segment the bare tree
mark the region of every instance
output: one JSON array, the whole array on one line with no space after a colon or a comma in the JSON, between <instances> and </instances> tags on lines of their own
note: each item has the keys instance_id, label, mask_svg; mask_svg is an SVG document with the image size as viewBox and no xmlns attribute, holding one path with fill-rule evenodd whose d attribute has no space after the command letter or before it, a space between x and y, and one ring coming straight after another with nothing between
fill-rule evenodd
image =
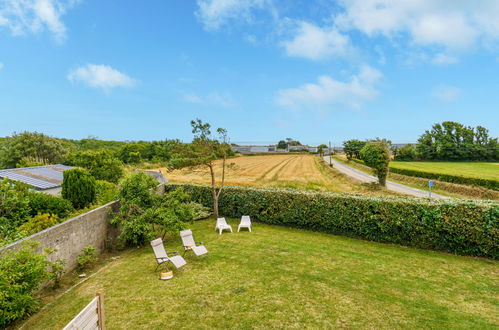
<instances>
[{"instance_id":1,"label":"bare tree","mask_svg":"<svg viewBox=\"0 0 499 330\"><path fill-rule=\"evenodd\" d=\"M230 154L231 148L228 139L228 133L226 129L221 128L217 128L218 138L213 137L211 133L211 125L208 123L204 123L201 119L191 120L192 131L194 138L191 144L188 145L184 153L185 158L182 158L172 164L173 168L196 167L204 167L208 169L211 177L211 181L213 204L213 215L215 218L219 216L219 211L218 202L225 183L225 177L228 166L227 159ZM222 163L219 183L217 183L216 163L219 159Z\"/></svg>"}]
</instances>

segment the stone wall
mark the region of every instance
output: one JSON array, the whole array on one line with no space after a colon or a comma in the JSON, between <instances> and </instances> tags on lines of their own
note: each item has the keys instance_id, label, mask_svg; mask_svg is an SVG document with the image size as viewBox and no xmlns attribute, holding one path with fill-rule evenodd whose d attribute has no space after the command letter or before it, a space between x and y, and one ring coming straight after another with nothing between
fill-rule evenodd
<instances>
[{"instance_id":1,"label":"stone wall","mask_svg":"<svg viewBox=\"0 0 499 330\"><path fill-rule=\"evenodd\" d=\"M76 257L80 255L83 248L91 245L97 248L99 254L105 249L106 242L108 238L114 238L119 234L118 229L110 225L110 211L116 211L119 205L119 201L114 201L83 214L65 221L59 224L6 246L0 249L0 255L9 250L19 248L25 240L30 240L40 242L39 248L40 252L45 248L58 249L48 258L52 261L62 259L66 261L65 268L66 271L73 270L77 265ZM165 193L165 184L162 183L152 190L161 195Z\"/></svg>"},{"instance_id":2,"label":"stone wall","mask_svg":"<svg viewBox=\"0 0 499 330\"><path fill-rule=\"evenodd\" d=\"M109 224L110 210L116 210L119 202L115 201L75 217L67 220L55 226L46 229L40 232L6 246L0 250L0 254L8 250L19 248L25 240L30 240L40 242L40 252L45 248L57 249L57 251L50 256L50 260L62 259L66 261L65 267L66 271L74 269L77 265L76 258L81 252L83 248L91 245L96 247L99 253L103 251L105 247L106 240L111 237L116 236L117 230Z\"/></svg>"}]
</instances>

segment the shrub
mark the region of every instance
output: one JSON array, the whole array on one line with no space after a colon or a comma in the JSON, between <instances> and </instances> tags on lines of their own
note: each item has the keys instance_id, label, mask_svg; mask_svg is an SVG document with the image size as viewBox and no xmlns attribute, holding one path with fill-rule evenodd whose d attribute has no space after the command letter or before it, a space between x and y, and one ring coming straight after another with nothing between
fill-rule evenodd
<instances>
[{"instance_id":1,"label":"shrub","mask_svg":"<svg viewBox=\"0 0 499 330\"><path fill-rule=\"evenodd\" d=\"M33 294L39 287L42 282L50 278L50 274L47 268L52 264L46 260L46 255L51 252L46 252L42 254L37 254L36 251L38 244L34 242L27 242L17 251L10 251L0 258L0 327L5 327L14 321L25 317L35 312L38 307L38 299Z\"/></svg>"},{"instance_id":2,"label":"shrub","mask_svg":"<svg viewBox=\"0 0 499 330\"><path fill-rule=\"evenodd\" d=\"M97 252L95 247L93 246L88 246L82 249L82 253L77 257L77 261L79 270L83 270L84 269L97 260Z\"/></svg>"},{"instance_id":3,"label":"shrub","mask_svg":"<svg viewBox=\"0 0 499 330\"><path fill-rule=\"evenodd\" d=\"M59 223L59 220L56 215L49 214L45 213L46 214L39 214L34 217L19 227L19 230L27 235L31 235L39 232L45 229L53 226Z\"/></svg>"},{"instance_id":4,"label":"shrub","mask_svg":"<svg viewBox=\"0 0 499 330\"><path fill-rule=\"evenodd\" d=\"M408 145L398 149L394 149L394 160L401 161L411 161L416 159L417 157L416 147L413 145Z\"/></svg>"},{"instance_id":5,"label":"shrub","mask_svg":"<svg viewBox=\"0 0 499 330\"><path fill-rule=\"evenodd\" d=\"M361 158L365 164L373 169L376 175L381 186L385 186L388 173L390 158L390 154L387 143L383 141L369 141L360 151Z\"/></svg>"},{"instance_id":6,"label":"shrub","mask_svg":"<svg viewBox=\"0 0 499 330\"><path fill-rule=\"evenodd\" d=\"M0 218L6 218L15 227L19 226L30 218L30 209L28 196L30 196L27 187L22 184L18 184L11 182L6 179L0 180Z\"/></svg>"},{"instance_id":7,"label":"shrub","mask_svg":"<svg viewBox=\"0 0 499 330\"><path fill-rule=\"evenodd\" d=\"M372 197L348 194L277 189L227 186L220 200L220 210L225 216L236 217L247 214L255 220L274 225L283 225L361 238L372 241L392 243L465 255L481 256L499 259L499 203L491 201L451 200L438 201L406 197ZM183 187L193 200L208 206L212 205L210 186L183 184L170 184L166 187L168 191Z\"/></svg>"},{"instance_id":8,"label":"shrub","mask_svg":"<svg viewBox=\"0 0 499 330\"><path fill-rule=\"evenodd\" d=\"M62 197L70 201L75 208L80 209L86 207L94 202L96 197L96 182L95 178L85 171L81 169L71 169L64 172L62 187Z\"/></svg>"},{"instance_id":9,"label":"shrub","mask_svg":"<svg viewBox=\"0 0 499 330\"><path fill-rule=\"evenodd\" d=\"M100 151L81 151L70 155L66 162L69 165L82 167L88 170L90 174L98 180L104 180L110 182L117 183L124 174L123 163L107 151L102 150Z\"/></svg>"},{"instance_id":10,"label":"shrub","mask_svg":"<svg viewBox=\"0 0 499 330\"><path fill-rule=\"evenodd\" d=\"M116 185L110 182L105 181L101 180L97 180L96 183L96 197L97 203L102 205L113 201L116 200L118 191Z\"/></svg>"},{"instance_id":11,"label":"shrub","mask_svg":"<svg viewBox=\"0 0 499 330\"><path fill-rule=\"evenodd\" d=\"M357 159L361 158L360 153L361 149L365 146L366 142L364 141L357 140L353 139L355 140L350 140L343 142L343 149L348 159L357 158Z\"/></svg>"},{"instance_id":12,"label":"shrub","mask_svg":"<svg viewBox=\"0 0 499 330\"><path fill-rule=\"evenodd\" d=\"M40 213L47 213L55 215L62 219L67 217L72 213L73 209L71 202L63 198L43 193L32 192L29 196L29 205L31 209L30 216L34 216Z\"/></svg>"},{"instance_id":13,"label":"shrub","mask_svg":"<svg viewBox=\"0 0 499 330\"><path fill-rule=\"evenodd\" d=\"M390 168L390 172L395 173L411 176L437 180L442 181L459 184L463 184L470 185L479 186L494 190L499 190L499 181L490 179L486 179L465 177L454 175L443 174L427 172L415 170L395 168Z\"/></svg>"},{"instance_id":14,"label":"shrub","mask_svg":"<svg viewBox=\"0 0 499 330\"><path fill-rule=\"evenodd\" d=\"M21 133L15 133L4 141L2 151L0 154L0 166L4 168L10 168L25 164L27 163L26 159L35 159L46 164L52 164L60 162L65 156L67 152L60 140L49 137L41 133L33 132L23 132Z\"/></svg>"},{"instance_id":15,"label":"shrub","mask_svg":"<svg viewBox=\"0 0 499 330\"><path fill-rule=\"evenodd\" d=\"M173 234L184 228L184 221L192 221L194 217L194 213L192 205L190 202L190 196L182 190L177 190L173 192L167 193L163 196L157 195L154 190L158 183L150 176L142 172L131 174L122 183L122 187L118 194L120 202L120 210L111 221L112 224L121 226L121 232L119 237L129 245L134 246L144 245L154 237L155 231L160 232L163 236L167 233Z\"/></svg>"},{"instance_id":16,"label":"shrub","mask_svg":"<svg viewBox=\"0 0 499 330\"><path fill-rule=\"evenodd\" d=\"M118 193L118 198L120 202L120 209L115 216L111 219L111 224L121 226L121 231L119 238L126 242L126 244L133 246L139 246L144 244L153 238L153 227L151 222L150 213L144 215L146 211L156 206L158 202L159 196L152 191L157 185L157 181L152 177L143 172L137 172L126 177L121 184L121 188Z\"/></svg>"}]
</instances>

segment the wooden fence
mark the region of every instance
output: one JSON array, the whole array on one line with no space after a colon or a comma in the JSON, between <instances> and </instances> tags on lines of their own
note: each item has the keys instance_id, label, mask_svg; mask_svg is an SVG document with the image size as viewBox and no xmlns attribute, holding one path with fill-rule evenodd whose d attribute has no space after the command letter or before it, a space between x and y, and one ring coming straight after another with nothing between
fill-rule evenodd
<instances>
[{"instance_id":1,"label":"wooden fence","mask_svg":"<svg viewBox=\"0 0 499 330\"><path fill-rule=\"evenodd\" d=\"M103 293L99 290L94 298L86 307L81 310L79 314L64 327L63 330L72 330L76 329L81 330L95 330L93 329L101 330L105 329L104 322L104 300Z\"/></svg>"}]
</instances>

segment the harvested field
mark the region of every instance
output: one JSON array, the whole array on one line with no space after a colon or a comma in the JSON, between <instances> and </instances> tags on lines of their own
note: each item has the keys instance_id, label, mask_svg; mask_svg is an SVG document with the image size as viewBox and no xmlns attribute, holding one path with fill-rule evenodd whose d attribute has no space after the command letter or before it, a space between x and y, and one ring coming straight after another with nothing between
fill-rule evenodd
<instances>
[{"instance_id":1,"label":"harvested field","mask_svg":"<svg viewBox=\"0 0 499 330\"><path fill-rule=\"evenodd\" d=\"M384 190L376 190L370 186L353 181L335 170L328 167L319 157L311 155L289 155L282 155L243 156L227 160L230 164L225 181L226 185L241 185L282 187L339 192L354 192L377 195L394 195ZM200 168L169 171L161 169L167 180L174 182L186 182L204 184L208 184L212 181L206 168ZM221 180L221 162L219 161L216 168L217 180Z\"/></svg>"}]
</instances>

